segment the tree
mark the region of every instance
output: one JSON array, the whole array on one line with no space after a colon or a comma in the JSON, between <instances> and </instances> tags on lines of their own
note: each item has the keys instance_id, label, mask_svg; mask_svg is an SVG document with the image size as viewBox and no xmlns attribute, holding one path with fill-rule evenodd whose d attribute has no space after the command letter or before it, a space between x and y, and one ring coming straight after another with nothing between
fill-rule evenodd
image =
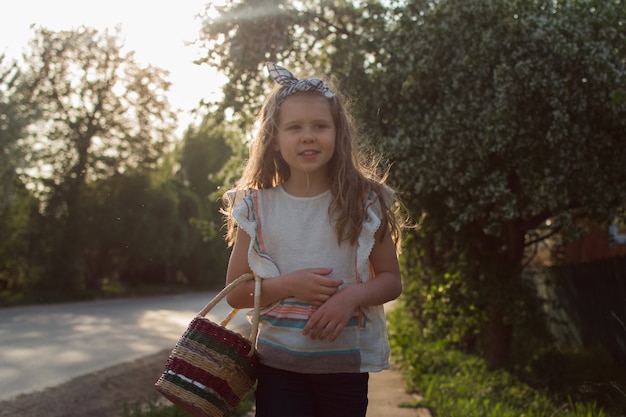
<instances>
[{"instance_id":1,"label":"tree","mask_svg":"<svg viewBox=\"0 0 626 417\"><path fill-rule=\"evenodd\" d=\"M81 191L89 181L106 178L131 169L154 167L172 139L175 117L165 96L169 84L166 80L167 72L150 66L143 67L136 63L132 52L125 53L118 34L100 33L93 29L83 27L75 30L54 32L42 28L37 29L25 62L24 76L33 100L42 110L41 122L30 128L32 135L26 139L31 151L29 159L36 163L22 174L37 172L27 182L37 185L37 189L46 197L46 213L57 222L59 233L53 246L59 248L52 255L54 269L53 278L61 289L79 285L84 273L78 233L82 220L78 204Z\"/></svg>"},{"instance_id":2,"label":"tree","mask_svg":"<svg viewBox=\"0 0 626 417\"><path fill-rule=\"evenodd\" d=\"M205 281L209 280L222 286L228 258L228 248L224 239L220 210L222 193L224 193L223 185L232 185L231 178L235 177L243 160L242 151L244 145L242 138L229 130L224 124L217 121L213 113L208 113L199 126L189 128L185 134L180 159L180 173L185 184L201 203L201 211L190 219L191 224L202 234L202 242L193 248L189 257L190 277L201 277Z\"/></svg>"},{"instance_id":3,"label":"tree","mask_svg":"<svg viewBox=\"0 0 626 417\"><path fill-rule=\"evenodd\" d=\"M288 68L297 75L301 71L309 75L313 73L336 75L337 81L347 93L355 95L373 89L372 80L368 75L376 64L376 56L382 49L381 38L390 22L389 11L378 1L364 1L360 2L319 0L306 2L283 0L260 1L254 0L228 1L223 7L216 7L220 13L217 17L204 16L205 23L198 39L208 54L197 62L213 66L225 74L229 81L224 88L224 96L220 110L231 109L234 113L234 118L245 130L250 127L272 82L264 70L265 61L275 61ZM367 109L368 95L357 110Z\"/></svg>"},{"instance_id":4,"label":"tree","mask_svg":"<svg viewBox=\"0 0 626 417\"><path fill-rule=\"evenodd\" d=\"M100 289L105 280L121 282L128 285L136 286L141 284L173 282L178 270L190 276L184 261L200 242L201 234L190 224L189 219L200 215L200 200L188 188L184 187L172 176L161 182L157 175L129 172L88 184L81 197L81 209L85 218L82 238L85 263L85 282L88 289Z\"/></svg>"},{"instance_id":5,"label":"tree","mask_svg":"<svg viewBox=\"0 0 626 417\"><path fill-rule=\"evenodd\" d=\"M36 115L36 108L28 99L28 94L20 83L21 74L16 62L7 63L4 53L0 58L0 149L3 149L0 153L0 209L6 206L11 201L17 179L16 170L24 165L24 156L18 141L23 137L25 128Z\"/></svg>"},{"instance_id":6,"label":"tree","mask_svg":"<svg viewBox=\"0 0 626 417\"><path fill-rule=\"evenodd\" d=\"M383 142L394 161L393 178L407 194L407 203L416 217L423 217L420 244L424 249L424 264L431 274L439 275L438 284L449 282L452 274L463 270L462 284L457 280L456 291L464 285L466 301L473 291L473 308L483 312L485 318L471 330L483 335L485 354L493 365L502 364L510 352L514 324L521 311L519 301L525 248L557 232L566 234L574 231L581 219L611 220L625 202L626 172L623 168L626 150L622 143L626 129L626 64L624 51L626 4L620 1L477 1L443 0L435 2L408 2L386 46L390 52L382 64L380 93L386 136Z\"/></svg>"},{"instance_id":7,"label":"tree","mask_svg":"<svg viewBox=\"0 0 626 417\"><path fill-rule=\"evenodd\" d=\"M13 289L30 285L29 279L36 279L38 266L35 260L35 235L40 219L38 211L38 202L30 193L16 173L26 165L25 153L20 141L24 136L27 127L38 115L37 105L29 99L29 92L22 82L23 77L16 61L9 62L5 55L0 55L0 228L3 237L0 243L0 289Z\"/></svg>"},{"instance_id":8,"label":"tree","mask_svg":"<svg viewBox=\"0 0 626 417\"><path fill-rule=\"evenodd\" d=\"M39 210L39 202L26 188L23 184L16 183L12 187L10 203L0 207L0 229L2 233L2 239L0 239L0 294L4 289L12 292L27 291L35 287L40 278L41 269L40 256L38 242L40 238L40 228L43 223Z\"/></svg>"},{"instance_id":9,"label":"tree","mask_svg":"<svg viewBox=\"0 0 626 417\"><path fill-rule=\"evenodd\" d=\"M207 116L200 126L189 128L185 133L180 162L183 177L190 189L204 200L209 198L222 184L216 177L232 155L232 150L228 143L224 129L218 126Z\"/></svg>"}]
</instances>

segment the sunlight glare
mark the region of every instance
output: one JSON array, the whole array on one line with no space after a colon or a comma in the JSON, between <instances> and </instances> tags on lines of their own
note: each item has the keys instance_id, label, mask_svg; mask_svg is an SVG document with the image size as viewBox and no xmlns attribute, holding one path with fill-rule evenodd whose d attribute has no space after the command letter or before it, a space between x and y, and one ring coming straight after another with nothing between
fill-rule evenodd
<instances>
[{"instance_id":1,"label":"sunlight glare","mask_svg":"<svg viewBox=\"0 0 626 417\"><path fill-rule=\"evenodd\" d=\"M172 107L180 113L180 130L184 130L191 119L191 111L196 108L200 101L217 101L221 96L221 87L225 81L225 77L206 65L200 66L193 63L203 52L191 44L197 37L202 23L197 16L207 7L208 13L215 13L215 6L223 5L225 1L187 0L182 2L158 3L146 0L111 0L107 2L87 2L76 0L60 0L53 2L45 0L23 0L14 4L0 15L0 53L16 59L20 56L33 36L31 25L41 26L51 30L67 30L85 25L100 30L108 29L112 31L119 26L127 50L134 50L136 60L143 65L151 64L169 71L172 85L168 96Z\"/></svg>"}]
</instances>

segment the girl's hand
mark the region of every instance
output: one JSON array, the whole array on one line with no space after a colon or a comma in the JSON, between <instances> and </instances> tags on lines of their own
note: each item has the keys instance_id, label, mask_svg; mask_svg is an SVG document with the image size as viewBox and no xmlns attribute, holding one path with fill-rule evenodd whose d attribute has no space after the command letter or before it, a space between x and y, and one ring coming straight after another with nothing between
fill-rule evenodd
<instances>
[{"instance_id":1,"label":"girl's hand","mask_svg":"<svg viewBox=\"0 0 626 417\"><path fill-rule=\"evenodd\" d=\"M315 311L308 321L302 332L303 336L308 336L312 339L316 339L323 340L327 338L331 343L339 336L349 321L355 314L357 307L354 303L355 298L350 293L354 285L351 285L338 292L329 299Z\"/></svg>"},{"instance_id":2,"label":"girl's hand","mask_svg":"<svg viewBox=\"0 0 626 417\"><path fill-rule=\"evenodd\" d=\"M336 293L338 288L343 283L339 280L325 277L332 272L332 269L326 268L310 268L308 269L298 270L284 276L288 283L290 290L290 295L302 301L315 306L319 306L326 302L332 295Z\"/></svg>"}]
</instances>

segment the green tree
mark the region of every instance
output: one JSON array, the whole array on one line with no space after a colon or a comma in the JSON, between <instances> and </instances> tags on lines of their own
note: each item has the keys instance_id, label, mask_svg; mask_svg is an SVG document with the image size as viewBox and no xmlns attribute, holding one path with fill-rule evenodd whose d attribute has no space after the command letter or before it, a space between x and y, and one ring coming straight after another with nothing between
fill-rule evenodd
<instances>
[{"instance_id":1,"label":"green tree","mask_svg":"<svg viewBox=\"0 0 626 417\"><path fill-rule=\"evenodd\" d=\"M81 198L81 208L85 219L82 237L86 273L85 282L90 289L99 289L105 280L118 281L133 286L144 284L167 283L173 282L178 271L191 276L185 265L185 261L201 240L201 233L190 224L189 219L198 216L201 210L199 199L172 177L164 181L155 180L159 176L129 172L88 184Z\"/></svg>"},{"instance_id":2,"label":"green tree","mask_svg":"<svg viewBox=\"0 0 626 417\"><path fill-rule=\"evenodd\" d=\"M189 188L202 199L208 199L211 194L215 193L222 183L217 175L232 156L232 149L229 145L224 128L207 118L197 127L192 126L185 132L180 161L182 175Z\"/></svg>"},{"instance_id":3,"label":"green tree","mask_svg":"<svg viewBox=\"0 0 626 417\"><path fill-rule=\"evenodd\" d=\"M10 203L0 207L0 228L2 236L0 240L0 293L4 290L8 290L10 294L26 291L33 288L41 275L41 253L39 252L40 228L43 223L39 210L39 202L24 185L19 183L12 187Z\"/></svg>"},{"instance_id":4,"label":"green tree","mask_svg":"<svg viewBox=\"0 0 626 417\"><path fill-rule=\"evenodd\" d=\"M79 198L86 183L134 169L154 167L172 139L175 117L165 96L169 86L166 71L149 66L140 66L134 59L132 52L125 53L118 34L101 33L91 28L82 27L75 30L54 32L41 28L37 29L25 61L24 75L33 101L42 109L41 122L33 126L28 141L30 152L29 159L33 164L26 173L37 173L26 181L36 185L46 198L46 212L54 229L48 236L56 236L51 244L52 279L58 289L80 286L84 271L78 232L83 222Z\"/></svg>"},{"instance_id":5,"label":"green tree","mask_svg":"<svg viewBox=\"0 0 626 417\"><path fill-rule=\"evenodd\" d=\"M35 259L36 238L40 217L38 211L39 203L18 176L18 170L23 169L26 164L24 150L21 143L27 127L38 115L36 104L30 100L29 92L22 81L23 77L16 62L8 60L5 55L0 55L0 228L2 235L0 246L0 290L4 288L14 291L32 284L32 278L38 276L39 264Z\"/></svg>"},{"instance_id":6,"label":"green tree","mask_svg":"<svg viewBox=\"0 0 626 417\"><path fill-rule=\"evenodd\" d=\"M381 64L380 89L382 119L388 120L384 146L394 159L394 179L406 193L412 213L423 220L418 244L423 248L422 269L442 295L436 298L450 303L435 315L447 325L466 314L481 314L484 318L467 330L482 336L485 354L493 364L501 364L510 353L514 325L524 313L522 272L526 248L557 232L567 234L575 230L579 220L609 221L624 204L626 146L621 146L626 128L626 66L624 50L626 6L622 1L475 1L443 0L435 2L408 2L385 46L391 52ZM464 297L464 312L454 304L454 294Z\"/></svg>"},{"instance_id":7,"label":"green tree","mask_svg":"<svg viewBox=\"0 0 626 417\"><path fill-rule=\"evenodd\" d=\"M233 118L240 123L244 130L249 129L272 82L267 76L264 67L265 62L272 61L287 67L297 75L301 72L306 73L333 74L344 91L361 99L357 110L362 111L370 106L370 96L363 93L373 89L373 81L369 75L375 67L378 54L383 51L381 38L392 20L393 11L384 7L380 1L341 1L319 0L304 2L288 0L273 0L267 1L246 0L242 1L228 1L224 6L217 8L220 13L217 17L204 16L205 23L198 40L206 49L207 55L198 61L213 66L225 74L229 81L224 88L224 96L220 110L229 109L234 111Z\"/></svg>"},{"instance_id":8,"label":"green tree","mask_svg":"<svg viewBox=\"0 0 626 417\"><path fill-rule=\"evenodd\" d=\"M17 180L16 170L24 165L24 156L18 142L23 138L25 129L36 114L36 110L21 82L21 74L16 62L8 62L6 57L3 53L0 57L0 149L3 149L0 153L0 208L4 207L10 202Z\"/></svg>"},{"instance_id":9,"label":"green tree","mask_svg":"<svg viewBox=\"0 0 626 417\"><path fill-rule=\"evenodd\" d=\"M241 137L234 139L234 135L223 121L217 122L214 112L209 112L199 126L190 127L185 134L183 145L181 151L180 166L181 176L185 184L197 197L201 203L201 212L190 220L202 235L202 242L192 249L189 260L195 266L191 267L194 277L202 276L205 282L211 282L217 285L223 285L228 257L228 249L223 234L221 208L221 197L224 191L223 185L229 184L243 161L241 149L245 147Z\"/></svg>"}]
</instances>

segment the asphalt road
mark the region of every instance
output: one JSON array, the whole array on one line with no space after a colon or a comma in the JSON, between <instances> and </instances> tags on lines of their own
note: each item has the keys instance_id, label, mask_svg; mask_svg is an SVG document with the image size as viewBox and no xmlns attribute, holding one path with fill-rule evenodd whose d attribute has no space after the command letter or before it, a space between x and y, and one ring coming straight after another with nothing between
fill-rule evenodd
<instances>
[{"instance_id":1,"label":"asphalt road","mask_svg":"<svg viewBox=\"0 0 626 417\"><path fill-rule=\"evenodd\" d=\"M216 293L198 293L183 295L85 302L8 308L0 309L0 401L9 399L19 394L36 391L65 382L73 378L114 365L139 358L173 347L191 319L211 300ZM230 310L226 302L222 301L206 316L215 321L223 319ZM241 330L246 323L245 312L241 311L227 327Z\"/></svg>"}]
</instances>

